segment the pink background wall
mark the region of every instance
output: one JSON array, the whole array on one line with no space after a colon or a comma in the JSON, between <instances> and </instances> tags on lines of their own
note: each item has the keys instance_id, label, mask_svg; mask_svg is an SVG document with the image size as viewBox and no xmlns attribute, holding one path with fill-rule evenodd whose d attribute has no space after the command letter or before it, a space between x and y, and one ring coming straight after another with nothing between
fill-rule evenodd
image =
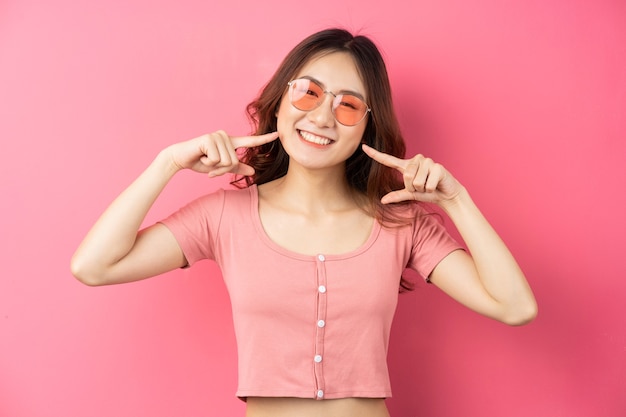
<instances>
[{"instance_id":1,"label":"pink background wall","mask_svg":"<svg viewBox=\"0 0 626 417\"><path fill-rule=\"evenodd\" d=\"M402 296L392 337L390 357L394 396L388 403L394 416L519 416L616 417L626 415L626 264L624 260L626 157L626 3L619 0L468 1L450 0L391 2L370 0L300 3L269 1L125 1L103 2L7 0L0 2L0 235L0 417L89 416L242 416L243 404L234 397L236 360L228 298L216 267L208 262L147 281L118 287L89 288L75 281L69 273L69 257L98 214L167 144L221 128L238 135L249 131L243 110L291 47L309 33L333 25L362 30L378 41L387 58L401 121L412 153L422 152L445 164L463 182L517 256L536 293L540 307L539 319L525 328L510 328L466 311L431 287L421 284L414 293ZM148 219L151 223L196 196L225 184L185 172L174 180Z\"/></svg>"}]
</instances>

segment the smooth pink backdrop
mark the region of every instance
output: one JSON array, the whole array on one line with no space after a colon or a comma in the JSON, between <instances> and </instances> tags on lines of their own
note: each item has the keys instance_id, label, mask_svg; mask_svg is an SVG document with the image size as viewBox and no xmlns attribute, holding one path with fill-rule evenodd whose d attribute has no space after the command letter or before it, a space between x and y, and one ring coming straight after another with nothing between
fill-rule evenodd
<instances>
[{"instance_id":1,"label":"smooth pink backdrop","mask_svg":"<svg viewBox=\"0 0 626 417\"><path fill-rule=\"evenodd\" d=\"M401 297L391 340L390 365L395 396L387 402L394 417L520 416L619 417L626 415L626 278L624 257L626 162L626 3L618 0L469 1L459 0L388 2L369 0L302 3L270 1L157 1L135 0L104 2L5 0L0 3L0 173L2 257L0 261L0 417L87 416L242 416L244 405L235 398L236 357L229 302L217 268L209 262L143 282L109 288L89 288L75 281L68 270L71 254L99 213L166 145L221 128L238 135L250 131L243 110L291 47L312 31L338 25L370 35L384 51L395 91L395 102L412 153L422 152L445 164L464 184L516 255L536 293L541 311L537 320L525 328L510 328L465 310L433 288L420 283L416 292ZM185 172L172 181L146 222L153 222L194 197L226 183Z\"/></svg>"}]
</instances>

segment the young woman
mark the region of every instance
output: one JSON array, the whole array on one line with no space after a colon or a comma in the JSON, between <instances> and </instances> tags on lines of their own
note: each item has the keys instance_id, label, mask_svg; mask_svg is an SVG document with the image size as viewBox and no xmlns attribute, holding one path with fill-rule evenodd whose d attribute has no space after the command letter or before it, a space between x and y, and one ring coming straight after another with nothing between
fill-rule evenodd
<instances>
[{"instance_id":1,"label":"young woman","mask_svg":"<svg viewBox=\"0 0 626 417\"><path fill-rule=\"evenodd\" d=\"M412 268L431 283L474 311L514 326L533 320L537 310L533 294L514 258L470 198L468 191L442 166L421 155L403 160L405 148L392 105L388 75L380 53L370 39L335 28L311 35L292 50L256 100L247 109L258 130L253 136L234 137L220 131L167 147L109 207L86 236L72 259L72 273L87 285L108 285L143 279L208 258L216 261L222 271L231 299L239 356L239 397L247 401L247 417L286 416L388 417L384 399L391 394L386 362L388 337L399 289L409 286L401 277L404 268ZM148 211L170 179L183 168L214 176L235 173L237 189L223 190L201 197L152 227L138 230ZM439 222L422 208L421 202L437 204L450 217L469 249L469 254L447 234ZM240 162L236 149L245 150Z\"/></svg>"}]
</instances>

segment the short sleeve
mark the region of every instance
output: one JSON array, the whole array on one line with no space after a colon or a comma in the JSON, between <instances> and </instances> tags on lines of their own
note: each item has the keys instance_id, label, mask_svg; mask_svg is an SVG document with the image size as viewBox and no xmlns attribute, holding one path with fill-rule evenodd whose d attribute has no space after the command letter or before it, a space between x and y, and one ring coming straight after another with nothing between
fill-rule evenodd
<instances>
[{"instance_id":1,"label":"short sleeve","mask_svg":"<svg viewBox=\"0 0 626 417\"><path fill-rule=\"evenodd\" d=\"M428 282L430 274L434 269L447 255L456 250L464 249L447 231L437 214L423 212L418 214L413 231L413 241L411 255L407 267L416 271Z\"/></svg>"},{"instance_id":2,"label":"short sleeve","mask_svg":"<svg viewBox=\"0 0 626 417\"><path fill-rule=\"evenodd\" d=\"M186 205L159 222L166 226L173 234L181 248L187 260L189 266L202 259L215 259L216 253L216 240L218 235L222 217L224 204L224 190L219 190L214 193L200 197Z\"/></svg>"}]
</instances>

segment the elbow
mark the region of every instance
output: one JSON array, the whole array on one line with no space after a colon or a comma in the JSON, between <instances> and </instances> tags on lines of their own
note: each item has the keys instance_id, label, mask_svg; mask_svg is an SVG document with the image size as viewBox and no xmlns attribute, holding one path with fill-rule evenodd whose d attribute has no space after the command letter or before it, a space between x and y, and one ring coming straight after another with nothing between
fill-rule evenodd
<instances>
[{"instance_id":1,"label":"elbow","mask_svg":"<svg viewBox=\"0 0 626 417\"><path fill-rule=\"evenodd\" d=\"M74 256L70 263L70 270L72 275L80 282L88 286L98 286L105 285L105 281L102 278L100 274L96 273L96 271L78 257Z\"/></svg>"},{"instance_id":2,"label":"elbow","mask_svg":"<svg viewBox=\"0 0 626 417\"><path fill-rule=\"evenodd\" d=\"M532 302L528 302L524 306L519 308L515 311L508 314L502 321L506 324L512 326L520 326L528 324L533 321L537 316L538 312L538 308L536 303L533 299Z\"/></svg>"}]
</instances>

